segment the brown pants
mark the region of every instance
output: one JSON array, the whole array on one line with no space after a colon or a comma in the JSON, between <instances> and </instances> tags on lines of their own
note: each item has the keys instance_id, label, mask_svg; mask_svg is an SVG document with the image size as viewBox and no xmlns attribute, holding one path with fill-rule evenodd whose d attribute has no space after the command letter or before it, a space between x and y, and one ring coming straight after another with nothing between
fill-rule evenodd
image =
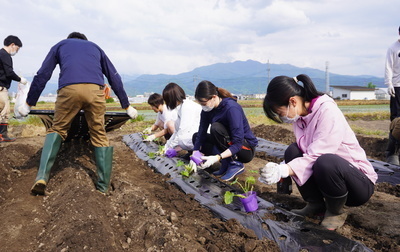
<instances>
[{"instance_id":1,"label":"brown pants","mask_svg":"<svg viewBox=\"0 0 400 252\"><path fill-rule=\"evenodd\" d=\"M10 103L7 89L3 87L0 87L0 123L8 123L8 120L10 112Z\"/></svg>"},{"instance_id":2,"label":"brown pants","mask_svg":"<svg viewBox=\"0 0 400 252\"><path fill-rule=\"evenodd\" d=\"M74 118L79 111L83 110L89 129L90 138L91 142L94 147L109 147L109 141L106 135L104 118L106 110L104 93L100 86L95 84L84 84L75 84L67 86L59 90L55 105L55 109L53 125L48 131L48 133L56 132L65 140L69 129Z\"/></svg>"}]
</instances>

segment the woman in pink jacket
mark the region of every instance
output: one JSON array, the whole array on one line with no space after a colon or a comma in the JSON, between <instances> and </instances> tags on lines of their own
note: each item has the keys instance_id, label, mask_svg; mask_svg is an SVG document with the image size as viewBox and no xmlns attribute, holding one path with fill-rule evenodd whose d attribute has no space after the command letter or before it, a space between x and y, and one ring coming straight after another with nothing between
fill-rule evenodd
<instances>
[{"instance_id":1,"label":"woman in pink jacket","mask_svg":"<svg viewBox=\"0 0 400 252\"><path fill-rule=\"evenodd\" d=\"M290 176L295 181L300 192L307 204L303 209L291 210L300 215L313 215L325 211L324 218L321 225L330 230L334 230L342 226L346 219L347 215L343 210L344 205L351 206L359 206L367 202L373 193L377 175L367 158L365 152L361 147L342 113L333 99L326 95L317 91L312 81L307 75L302 74L295 77L279 76L274 78L269 84L263 106L265 112L268 117L277 122L293 123L294 132L296 139L296 143L291 144L287 149L284 156L285 162L280 164L270 162L264 167L260 169L260 181L269 184L277 183L281 179ZM299 85L300 81L304 86Z\"/></svg>"}]
</instances>

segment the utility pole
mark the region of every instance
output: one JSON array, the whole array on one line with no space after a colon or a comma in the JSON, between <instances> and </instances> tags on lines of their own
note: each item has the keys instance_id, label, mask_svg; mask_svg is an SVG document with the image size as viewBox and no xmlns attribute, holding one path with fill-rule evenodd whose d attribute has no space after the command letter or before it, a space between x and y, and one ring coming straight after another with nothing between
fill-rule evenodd
<instances>
[{"instance_id":1,"label":"utility pole","mask_svg":"<svg viewBox=\"0 0 400 252\"><path fill-rule=\"evenodd\" d=\"M326 67L325 80L326 88L326 92L328 95L330 91L329 76L329 61L326 61Z\"/></svg>"}]
</instances>

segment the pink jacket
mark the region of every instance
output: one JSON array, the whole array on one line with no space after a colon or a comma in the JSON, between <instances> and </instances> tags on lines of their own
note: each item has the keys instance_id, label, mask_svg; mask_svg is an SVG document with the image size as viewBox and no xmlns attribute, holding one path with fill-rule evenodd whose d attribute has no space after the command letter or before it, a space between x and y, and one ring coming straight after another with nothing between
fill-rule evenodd
<instances>
[{"instance_id":1,"label":"pink jacket","mask_svg":"<svg viewBox=\"0 0 400 252\"><path fill-rule=\"evenodd\" d=\"M359 144L354 133L347 122L343 114L333 99L326 95L323 95L313 100L310 106L308 115L300 118L297 122L293 124L296 141L298 145L303 152L303 156L295 159L288 163L295 174L292 178L301 186L309 179L313 172L312 167L317 158L323 154L329 153L338 155L348 161L360 170L375 184L378 176L370 162L367 159L365 152Z\"/></svg>"}]
</instances>

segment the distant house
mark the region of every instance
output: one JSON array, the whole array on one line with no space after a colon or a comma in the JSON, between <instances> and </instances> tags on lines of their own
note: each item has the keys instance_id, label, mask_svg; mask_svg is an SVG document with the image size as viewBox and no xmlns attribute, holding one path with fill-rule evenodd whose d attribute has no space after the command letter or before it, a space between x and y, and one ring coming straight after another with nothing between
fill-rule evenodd
<instances>
[{"instance_id":1,"label":"distant house","mask_svg":"<svg viewBox=\"0 0 400 252\"><path fill-rule=\"evenodd\" d=\"M336 99L347 100L372 100L376 99L375 92L375 88L371 88L359 86L331 86L333 90L332 91L332 97Z\"/></svg>"}]
</instances>

